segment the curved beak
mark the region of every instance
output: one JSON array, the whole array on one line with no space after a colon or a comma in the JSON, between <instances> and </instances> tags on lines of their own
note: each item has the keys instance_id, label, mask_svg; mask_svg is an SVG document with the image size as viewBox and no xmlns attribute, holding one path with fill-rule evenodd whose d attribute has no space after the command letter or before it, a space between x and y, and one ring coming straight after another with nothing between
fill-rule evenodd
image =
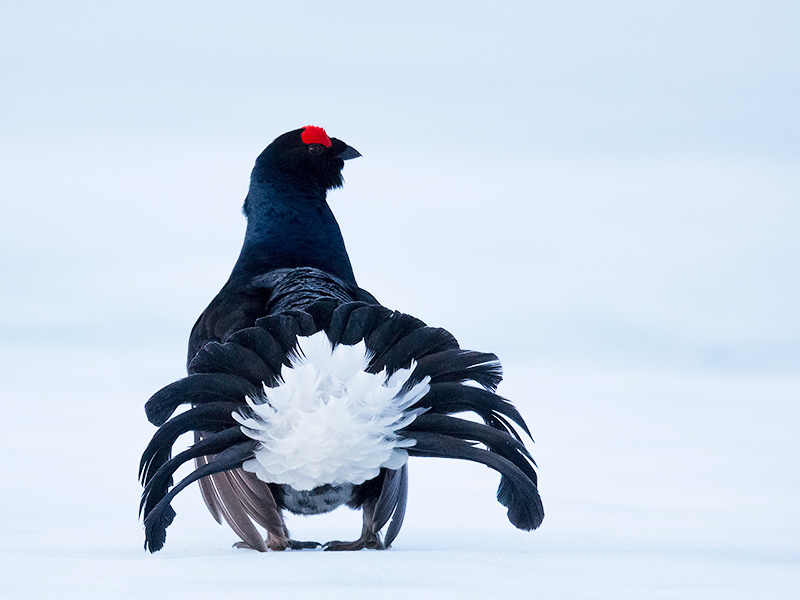
<instances>
[{"instance_id":1,"label":"curved beak","mask_svg":"<svg viewBox=\"0 0 800 600\"><path fill-rule=\"evenodd\" d=\"M348 145L344 150L337 155L337 157L343 160L347 160L363 156L357 150L352 147Z\"/></svg>"}]
</instances>

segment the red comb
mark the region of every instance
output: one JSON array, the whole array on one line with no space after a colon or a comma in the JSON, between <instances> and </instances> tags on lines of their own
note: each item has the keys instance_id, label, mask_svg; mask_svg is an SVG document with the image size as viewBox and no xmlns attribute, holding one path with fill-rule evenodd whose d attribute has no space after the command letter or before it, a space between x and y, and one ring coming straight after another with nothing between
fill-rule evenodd
<instances>
[{"instance_id":1,"label":"red comb","mask_svg":"<svg viewBox=\"0 0 800 600\"><path fill-rule=\"evenodd\" d=\"M330 139L322 127L310 126L306 126L301 135L302 141L306 144L320 144L329 147L332 145Z\"/></svg>"}]
</instances>

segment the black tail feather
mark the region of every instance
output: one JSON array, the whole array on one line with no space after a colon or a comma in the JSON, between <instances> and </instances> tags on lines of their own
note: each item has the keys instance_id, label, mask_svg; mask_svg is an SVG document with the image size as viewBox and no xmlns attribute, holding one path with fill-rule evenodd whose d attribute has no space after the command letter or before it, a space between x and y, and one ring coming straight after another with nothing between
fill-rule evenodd
<instances>
[{"instance_id":1,"label":"black tail feather","mask_svg":"<svg viewBox=\"0 0 800 600\"><path fill-rule=\"evenodd\" d=\"M230 413L246 406L245 396L257 397L263 384L274 385L296 348L298 336L307 336L323 329L333 344L355 344L363 340L371 354L370 372L393 371L417 363L405 391L427 376L431 388L411 409L428 409L399 433L416 442L408 451L411 456L435 456L468 460L486 465L502 474L497 499L508 508L508 519L519 529L534 529L542 522L543 510L537 487L535 464L518 430L531 434L519 411L507 400L493 393L503 376L496 355L461 349L453 336L445 330L428 327L417 318L373 304L325 299L298 310L294 309L260 318L254 326L231 334L224 343L208 342L189 364L190 376L161 389L144 406L149 420L160 427L143 454L139 469L144 488L140 509L145 518L146 548L153 552L161 548L175 513L169 505L173 497L190 483L206 476L236 468L250 457L258 444L244 434ZM397 537L404 518L408 485L407 465L395 471L386 471L380 488L375 488L373 525L377 532L388 524L385 540L387 546ZM170 489L175 471L188 460L203 457L212 459ZM180 435L191 431L202 432L202 440L170 459L172 448ZM249 506L250 513L259 515L262 526L280 518L278 507ZM484 424L448 416L460 412L471 412L483 419ZM192 404L191 409L170 419L180 404ZM248 490L231 488L233 496ZM254 496L252 502L270 500Z\"/></svg>"},{"instance_id":2,"label":"black tail feather","mask_svg":"<svg viewBox=\"0 0 800 600\"><path fill-rule=\"evenodd\" d=\"M360 302L350 302L343 304L331 299L325 299L314 303L305 309L307 313L311 316L317 329L325 328L328 336L333 344L339 343L340 335L336 336L334 321L338 322L341 327L342 318L346 324L347 318L352 311L361 306L365 306L365 304ZM340 334L341 328L338 329Z\"/></svg>"},{"instance_id":3,"label":"black tail feather","mask_svg":"<svg viewBox=\"0 0 800 600\"><path fill-rule=\"evenodd\" d=\"M203 404L208 402L225 401L241 401L246 396L254 396L259 389L246 379L238 375L225 373L201 373L192 375L168 385L152 396L145 405L145 412L148 419L151 423L157 426L163 425L181 404Z\"/></svg>"},{"instance_id":4,"label":"black tail feather","mask_svg":"<svg viewBox=\"0 0 800 600\"><path fill-rule=\"evenodd\" d=\"M473 381L489 391L494 391L502 379L502 371L496 355L492 354L459 349L454 349L431 354L420 358L414 373L415 379L421 379L426 376L431 376L431 383Z\"/></svg>"},{"instance_id":5,"label":"black tail feather","mask_svg":"<svg viewBox=\"0 0 800 600\"><path fill-rule=\"evenodd\" d=\"M541 523L545 514L536 485L515 464L503 457L488 450L477 448L468 442L439 433L420 432L413 435L416 445L408 449L409 455L464 459L481 463L499 472L502 476L498 492L498 501L507 508L509 521L517 528L525 530L536 529Z\"/></svg>"},{"instance_id":6,"label":"black tail feather","mask_svg":"<svg viewBox=\"0 0 800 600\"><path fill-rule=\"evenodd\" d=\"M147 516L155 505L166 495L174 473L184 463L200 456L209 456L221 453L232 446L247 441L253 442L237 427L229 428L204 438L166 462L151 474L145 485L140 504L140 513Z\"/></svg>"},{"instance_id":7,"label":"black tail feather","mask_svg":"<svg viewBox=\"0 0 800 600\"><path fill-rule=\"evenodd\" d=\"M282 366L290 364L287 354L282 345L269 331L261 327L250 327L252 328L243 329L229 337L227 341L238 344L251 350L256 353L272 372L277 375L280 374ZM267 385L273 385L275 380L266 381Z\"/></svg>"},{"instance_id":8,"label":"black tail feather","mask_svg":"<svg viewBox=\"0 0 800 600\"><path fill-rule=\"evenodd\" d=\"M387 370L391 372L400 368L407 368L412 358L418 361L423 357L447 350L459 349L458 341L447 330L440 328L423 327L421 326L406 335L387 348L380 356L376 356L375 360L386 366Z\"/></svg>"},{"instance_id":9,"label":"black tail feather","mask_svg":"<svg viewBox=\"0 0 800 600\"><path fill-rule=\"evenodd\" d=\"M214 402L208 404L200 405L176 416L163 425L157 430L144 452L140 462L139 475L143 483L150 479L150 474L170 459L171 448L180 435L193 431L217 432L238 424L230 414L241 405L233 402Z\"/></svg>"},{"instance_id":10,"label":"black tail feather","mask_svg":"<svg viewBox=\"0 0 800 600\"><path fill-rule=\"evenodd\" d=\"M212 461L194 471L172 488L151 510L147 512L144 520L145 532L145 548L151 552L155 552L163 548L166 538L166 529L174 519L175 513L170 504L175 495L192 483L206 476L240 467L251 455L256 443L249 441L234 445L224 450Z\"/></svg>"},{"instance_id":11,"label":"black tail feather","mask_svg":"<svg viewBox=\"0 0 800 600\"><path fill-rule=\"evenodd\" d=\"M280 314L293 318L295 322L293 329L296 333L293 335L298 336L307 336L312 334L319 330L319 328L315 322L314 318L310 313L305 310L293 309L282 311Z\"/></svg>"},{"instance_id":12,"label":"black tail feather","mask_svg":"<svg viewBox=\"0 0 800 600\"><path fill-rule=\"evenodd\" d=\"M308 335L315 332L315 327L309 314L305 320L304 318L302 323L292 316L284 313L281 313L260 318L256 321L255 326L267 330L280 345L283 354L287 354L296 346L296 339L298 335Z\"/></svg>"},{"instance_id":13,"label":"black tail feather","mask_svg":"<svg viewBox=\"0 0 800 600\"><path fill-rule=\"evenodd\" d=\"M329 325L332 335L332 341L348 345L356 344L363 339L373 330L380 320L392 312L381 306L353 303L340 306L333 314Z\"/></svg>"},{"instance_id":14,"label":"black tail feather","mask_svg":"<svg viewBox=\"0 0 800 600\"><path fill-rule=\"evenodd\" d=\"M413 438L420 432L437 433L468 441L474 441L482 443L492 452L501 456L516 465L535 486L537 482L537 476L533 466L532 458L526 447L515 438L504 431L482 424L450 416L426 413L419 416L410 424L402 430L403 434Z\"/></svg>"},{"instance_id":15,"label":"black tail feather","mask_svg":"<svg viewBox=\"0 0 800 600\"><path fill-rule=\"evenodd\" d=\"M349 302L334 307L334 310L328 312L327 309L332 303L328 302L318 302L309 307L309 311L314 315L314 319L319 327L324 327L332 344L352 344L358 341L358 339L353 342L349 342L342 341L346 332L351 332L356 329L357 317L353 315L354 311L371 306L362 302ZM374 310L367 310L361 312L365 315L374 313ZM320 310L316 307L320 303L325 310ZM353 324L348 327L352 315L353 317ZM351 333L348 337L357 335L355 333Z\"/></svg>"},{"instance_id":16,"label":"black tail feather","mask_svg":"<svg viewBox=\"0 0 800 600\"><path fill-rule=\"evenodd\" d=\"M508 401L492 392L479 388L452 382L441 382L432 384L427 394L419 401L418 406L430 408L434 412L445 414L450 414L469 411L475 412L488 423L493 418L497 419L501 415L506 416L530 436L529 430L523 418L516 408ZM513 432L513 428L505 424L507 429Z\"/></svg>"},{"instance_id":17,"label":"black tail feather","mask_svg":"<svg viewBox=\"0 0 800 600\"><path fill-rule=\"evenodd\" d=\"M365 336L366 345L374 354L373 364L384 364L383 355L399 341L413 332L426 326L422 321L409 315L397 312L387 314L370 333Z\"/></svg>"},{"instance_id":18,"label":"black tail feather","mask_svg":"<svg viewBox=\"0 0 800 600\"><path fill-rule=\"evenodd\" d=\"M227 373L242 376L255 385L259 385L266 381L272 381L279 375L268 367L262 358L255 352L238 344L230 343L209 342L202 347L188 365L189 373Z\"/></svg>"}]
</instances>

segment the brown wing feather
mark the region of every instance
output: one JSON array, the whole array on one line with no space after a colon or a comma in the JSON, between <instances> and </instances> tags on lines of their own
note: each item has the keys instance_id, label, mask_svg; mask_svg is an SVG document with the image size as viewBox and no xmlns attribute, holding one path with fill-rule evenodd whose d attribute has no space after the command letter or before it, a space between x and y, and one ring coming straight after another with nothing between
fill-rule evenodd
<instances>
[{"instance_id":1,"label":"brown wing feather","mask_svg":"<svg viewBox=\"0 0 800 600\"><path fill-rule=\"evenodd\" d=\"M249 516L268 532L269 536L268 546L272 549L286 549L289 545L289 534L280 510L277 505L269 486L255 477L255 476L240 469L227 472L231 484ZM276 545L282 547L272 547Z\"/></svg>"},{"instance_id":2,"label":"brown wing feather","mask_svg":"<svg viewBox=\"0 0 800 600\"><path fill-rule=\"evenodd\" d=\"M227 471L206 477L202 481L206 481L211 495L222 516L228 524L235 532L249 547L262 552L267 551L267 547L261 534L250 519L244 506L237 496L236 491L231 483Z\"/></svg>"},{"instance_id":3,"label":"brown wing feather","mask_svg":"<svg viewBox=\"0 0 800 600\"><path fill-rule=\"evenodd\" d=\"M369 293L315 269L279 269L248 280L229 280L196 322L190 337L188 352L189 363L202 346L210 341L223 341L237 331L254 325L257 319L271 312L303 307L320 298L331 298L343 301L356 300L378 303ZM220 523L225 520L245 544L260 551L268 549L281 550L291 547L291 541L281 513L268 485L240 469L204 477L198 482L203 500L214 518ZM267 530L268 535L266 544L252 520ZM210 457L202 457L195 460L198 467L208 464ZM195 433L195 442L203 438L200 434Z\"/></svg>"},{"instance_id":4,"label":"brown wing feather","mask_svg":"<svg viewBox=\"0 0 800 600\"><path fill-rule=\"evenodd\" d=\"M198 481L199 486L203 500L215 520L222 525L222 513L219 504L219 498L207 477ZM209 458L206 456L202 456L195 459L195 466L199 468L209 463ZM196 443L202 440L202 435L196 431L194 433L194 441Z\"/></svg>"},{"instance_id":5,"label":"brown wing feather","mask_svg":"<svg viewBox=\"0 0 800 600\"><path fill-rule=\"evenodd\" d=\"M268 547L274 550L284 550L290 546L289 533L277 504L268 485L258 480L255 476L240 469L210 476L202 479L198 482L203 500L214 518L221 524L224 519L248 546L264 552ZM251 518L259 525L268 531L267 545L250 520ZM196 464L199 468L209 462L209 457L196 458ZM195 436L198 441L202 437L196 433Z\"/></svg>"}]
</instances>

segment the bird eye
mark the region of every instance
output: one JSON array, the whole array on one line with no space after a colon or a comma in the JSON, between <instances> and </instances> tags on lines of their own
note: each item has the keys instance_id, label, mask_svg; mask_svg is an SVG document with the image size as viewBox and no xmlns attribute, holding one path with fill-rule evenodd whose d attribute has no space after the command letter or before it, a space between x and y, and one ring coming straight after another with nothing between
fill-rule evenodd
<instances>
[{"instance_id":1,"label":"bird eye","mask_svg":"<svg viewBox=\"0 0 800 600\"><path fill-rule=\"evenodd\" d=\"M323 146L320 144L310 144L309 143L308 148L309 153L317 155L322 153L323 151Z\"/></svg>"}]
</instances>

